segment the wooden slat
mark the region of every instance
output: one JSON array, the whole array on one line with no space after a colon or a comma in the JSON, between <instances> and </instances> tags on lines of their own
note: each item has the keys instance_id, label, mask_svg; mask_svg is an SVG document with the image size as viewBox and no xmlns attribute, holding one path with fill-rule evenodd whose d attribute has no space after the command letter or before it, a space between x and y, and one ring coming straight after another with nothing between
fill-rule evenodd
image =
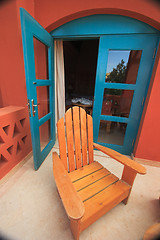
<instances>
[{"instance_id":1,"label":"wooden slat","mask_svg":"<svg viewBox=\"0 0 160 240\"><path fill-rule=\"evenodd\" d=\"M108 175L111 174L107 169L104 168L100 169L100 170L93 173L85 177L80 179L80 180L73 183L74 186L77 191L78 191L92 184L96 181L98 181L98 180L103 178Z\"/></svg>"},{"instance_id":2,"label":"wooden slat","mask_svg":"<svg viewBox=\"0 0 160 240\"><path fill-rule=\"evenodd\" d=\"M122 178L121 180L125 181L125 182L131 186L130 192L131 191L135 178L137 174L137 172L130 168L126 166L124 166L123 175L122 173ZM127 198L122 202L125 204L127 204L129 197L130 193Z\"/></svg>"},{"instance_id":3,"label":"wooden slat","mask_svg":"<svg viewBox=\"0 0 160 240\"><path fill-rule=\"evenodd\" d=\"M70 225L71 231L75 240L79 240L80 230L80 228L81 224L80 223L81 219L77 220L72 220L74 219L71 220L70 218Z\"/></svg>"},{"instance_id":4,"label":"wooden slat","mask_svg":"<svg viewBox=\"0 0 160 240\"><path fill-rule=\"evenodd\" d=\"M67 143L68 155L69 171L71 171L75 170L74 152L74 147L73 134L72 119L72 113L70 108L66 113L65 115L66 127L66 131Z\"/></svg>"},{"instance_id":5,"label":"wooden slat","mask_svg":"<svg viewBox=\"0 0 160 240\"><path fill-rule=\"evenodd\" d=\"M93 125L92 118L91 116L87 114L87 124L88 138L88 151L89 159L89 163L92 163L93 161Z\"/></svg>"},{"instance_id":6,"label":"wooden slat","mask_svg":"<svg viewBox=\"0 0 160 240\"><path fill-rule=\"evenodd\" d=\"M88 164L87 159L87 139L86 124L86 113L84 109L80 108L80 115L81 131L81 135L82 151L82 160L83 166L87 165Z\"/></svg>"},{"instance_id":7,"label":"wooden slat","mask_svg":"<svg viewBox=\"0 0 160 240\"><path fill-rule=\"evenodd\" d=\"M112 184L119 180L115 175L111 174L107 176L91 185L90 185L87 187L78 192L79 196L81 197L82 201L86 201L94 196L105 189L105 188L110 186Z\"/></svg>"},{"instance_id":8,"label":"wooden slat","mask_svg":"<svg viewBox=\"0 0 160 240\"><path fill-rule=\"evenodd\" d=\"M82 231L102 216L119 203L128 196L129 190L130 192L130 187L129 185L124 183L119 180L118 182L105 189L105 190L91 198L88 201L84 202L85 209L85 213L81 220L81 231Z\"/></svg>"},{"instance_id":9,"label":"wooden slat","mask_svg":"<svg viewBox=\"0 0 160 240\"><path fill-rule=\"evenodd\" d=\"M69 177L70 177L72 182L74 182L79 179L84 177L96 171L98 171L98 170L103 168L103 167L100 163L96 162L91 163L93 164L87 165L79 169L69 173Z\"/></svg>"},{"instance_id":10,"label":"wooden slat","mask_svg":"<svg viewBox=\"0 0 160 240\"><path fill-rule=\"evenodd\" d=\"M74 134L75 150L76 163L76 167L78 170L81 166L82 168L81 155L81 147L80 132L80 126L79 111L79 107L75 107L71 108L73 109L73 118Z\"/></svg>"},{"instance_id":11,"label":"wooden slat","mask_svg":"<svg viewBox=\"0 0 160 240\"><path fill-rule=\"evenodd\" d=\"M59 148L60 152L60 157L63 163L66 170L68 171L67 160L66 146L65 131L64 122L64 118L62 118L58 121L57 125L58 135Z\"/></svg>"},{"instance_id":12,"label":"wooden slat","mask_svg":"<svg viewBox=\"0 0 160 240\"><path fill-rule=\"evenodd\" d=\"M57 153L55 151L53 154L53 172L56 184L61 198L67 214L69 218L76 219L80 219L84 214L84 205L77 193L72 183L66 170L65 169L63 164L59 158Z\"/></svg>"},{"instance_id":13,"label":"wooden slat","mask_svg":"<svg viewBox=\"0 0 160 240\"><path fill-rule=\"evenodd\" d=\"M145 167L144 167L138 163L119 153L118 152L108 148L95 143L94 142L94 147L106 154L112 158L116 160L126 166L132 169L138 173L141 174L146 174L146 170Z\"/></svg>"}]
</instances>

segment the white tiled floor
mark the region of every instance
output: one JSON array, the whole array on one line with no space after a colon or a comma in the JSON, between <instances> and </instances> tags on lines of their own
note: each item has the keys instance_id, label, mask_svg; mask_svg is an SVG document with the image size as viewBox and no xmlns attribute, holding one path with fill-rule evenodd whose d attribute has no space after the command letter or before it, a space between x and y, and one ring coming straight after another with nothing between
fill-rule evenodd
<instances>
[{"instance_id":1,"label":"white tiled floor","mask_svg":"<svg viewBox=\"0 0 160 240\"><path fill-rule=\"evenodd\" d=\"M8 239L21 240L73 240L73 238L69 226L69 222L57 193L52 171L52 154L50 153L38 171L33 171L33 158L31 158L12 176L8 180L8 181L0 185L0 233L10 238ZM83 232L81 234L80 239L83 240L141 240L146 229L151 225L159 221L160 221L160 214L159 201L158 201L160 194L160 168L145 166L147 169L147 174L144 176L138 175L135 181L130 199L127 205L120 204L105 215ZM104 157L102 153L95 151L95 159L112 171L115 175L120 176L123 168L120 164L108 157ZM53 151L58 151L57 145L53 149Z\"/></svg>"}]
</instances>

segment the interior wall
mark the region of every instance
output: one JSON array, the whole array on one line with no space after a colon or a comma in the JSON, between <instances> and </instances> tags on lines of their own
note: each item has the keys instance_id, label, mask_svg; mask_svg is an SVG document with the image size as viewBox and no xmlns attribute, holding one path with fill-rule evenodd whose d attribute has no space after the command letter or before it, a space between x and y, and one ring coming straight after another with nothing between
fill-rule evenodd
<instances>
[{"instance_id":1,"label":"interior wall","mask_svg":"<svg viewBox=\"0 0 160 240\"><path fill-rule=\"evenodd\" d=\"M88 97L92 99L93 99L94 95L94 90L96 75L97 60L98 54L98 40L82 40L78 41L64 41L64 51L65 73L65 81L66 99L71 91L71 96L78 97Z\"/></svg>"},{"instance_id":2,"label":"interior wall","mask_svg":"<svg viewBox=\"0 0 160 240\"><path fill-rule=\"evenodd\" d=\"M94 96L94 90L96 74L96 70L98 53L98 42L96 41L97 42L90 40L89 41L85 40L84 42L83 40L82 50L81 48L82 53L78 59L78 60L76 68L76 83L80 83L81 87L80 88L80 94L85 95ZM79 89L79 84L77 84L76 88Z\"/></svg>"}]
</instances>

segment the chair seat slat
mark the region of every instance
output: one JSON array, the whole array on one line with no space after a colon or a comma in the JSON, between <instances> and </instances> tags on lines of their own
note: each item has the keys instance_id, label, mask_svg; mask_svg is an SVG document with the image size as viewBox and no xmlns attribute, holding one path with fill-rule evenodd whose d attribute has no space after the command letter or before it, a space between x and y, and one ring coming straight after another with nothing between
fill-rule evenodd
<instances>
[{"instance_id":1,"label":"chair seat slat","mask_svg":"<svg viewBox=\"0 0 160 240\"><path fill-rule=\"evenodd\" d=\"M111 175L110 171L106 170L108 169L103 168L101 169L98 170L100 171L96 171L91 174L87 175L86 177L82 178L75 182L73 184L76 190L79 191L85 188L90 185L94 184L97 181L109 175L110 173Z\"/></svg>"},{"instance_id":2,"label":"chair seat slat","mask_svg":"<svg viewBox=\"0 0 160 240\"><path fill-rule=\"evenodd\" d=\"M91 174L96 171L98 171L98 170L103 168L103 167L100 163L96 162L91 163L93 164L87 165L79 169L69 173L69 175L71 179L72 182L74 182Z\"/></svg>"},{"instance_id":3,"label":"chair seat slat","mask_svg":"<svg viewBox=\"0 0 160 240\"><path fill-rule=\"evenodd\" d=\"M85 209L85 213L81 220L81 232L98 219L115 206L128 196L129 192L130 192L131 186L130 186L120 180L117 183L113 184L109 187L105 189L93 197L84 202Z\"/></svg>"},{"instance_id":4,"label":"chair seat slat","mask_svg":"<svg viewBox=\"0 0 160 240\"><path fill-rule=\"evenodd\" d=\"M89 199L94 196L108 187L112 184L118 181L119 180L115 175L111 174L109 175L108 175L85 188L80 191L78 191L79 194L83 202L84 201L85 201Z\"/></svg>"}]
</instances>

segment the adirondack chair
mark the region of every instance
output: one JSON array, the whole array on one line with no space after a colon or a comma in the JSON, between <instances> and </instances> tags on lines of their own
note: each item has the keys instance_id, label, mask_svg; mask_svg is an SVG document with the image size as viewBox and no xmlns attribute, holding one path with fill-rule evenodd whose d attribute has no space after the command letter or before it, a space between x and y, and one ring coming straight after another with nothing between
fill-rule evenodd
<instances>
[{"instance_id":1,"label":"adirondack chair","mask_svg":"<svg viewBox=\"0 0 160 240\"><path fill-rule=\"evenodd\" d=\"M122 202L126 205L130 194L133 183L137 173L142 174L146 174L146 169L138 163L115 151L95 143L93 143L93 132L92 117L86 114L84 109L77 107L72 107L65 114L65 120L63 116L57 123L60 158L56 152L53 153L53 172L58 191L66 212L69 218L71 230L75 239L78 240L81 232L107 212L119 203ZM121 179L120 179L106 169L98 162L94 161L93 152L94 148L98 149L124 165L123 173Z\"/></svg>"}]
</instances>

